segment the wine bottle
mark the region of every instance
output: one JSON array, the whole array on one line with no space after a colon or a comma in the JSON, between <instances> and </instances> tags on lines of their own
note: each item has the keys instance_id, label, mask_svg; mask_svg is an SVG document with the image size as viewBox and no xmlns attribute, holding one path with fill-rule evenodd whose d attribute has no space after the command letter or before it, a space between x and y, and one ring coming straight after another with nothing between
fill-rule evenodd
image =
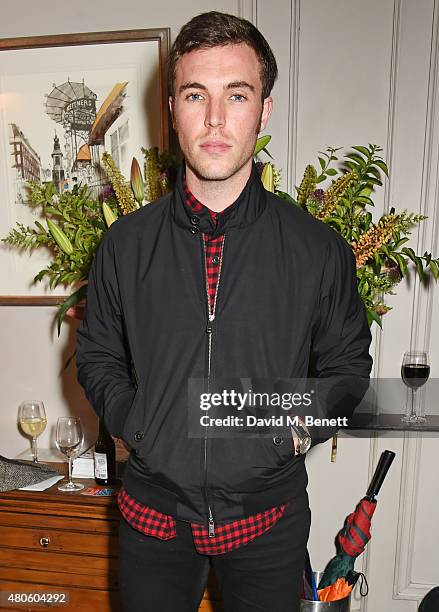
<instances>
[{"instance_id":1,"label":"wine bottle","mask_svg":"<svg viewBox=\"0 0 439 612\"><path fill-rule=\"evenodd\" d=\"M98 485L108 485L114 483L116 479L116 473L115 444L113 439L105 427L103 419L99 417L99 435L95 444L94 455L94 464L95 480Z\"/></svg>"}]
</instances>

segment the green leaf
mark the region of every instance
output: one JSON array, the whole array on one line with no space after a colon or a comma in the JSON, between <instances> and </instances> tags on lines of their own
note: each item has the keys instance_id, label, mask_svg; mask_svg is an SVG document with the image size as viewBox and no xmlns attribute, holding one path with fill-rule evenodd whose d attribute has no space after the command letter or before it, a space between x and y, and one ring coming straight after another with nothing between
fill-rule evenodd
<instances>
[{"instance_id":1,"label":"green leaf","mask_svg":"<svg viewBox=\"0 0 439 612\"><path fill-rule=\"evenodd\" d=\"M359 174L361 173L361 167L357 164L351 161L346 161L345 164L350 170L355 172Z\"/></svg>"},{"instance_id":2,"label":"green leaf","mask_svg":"<svg viewBox=\"0 0 439 612\"><path fill-rule=\"evenodd\" d=\"M48 272L47 269L43 269L45 270L41 270L34 278L34 282L41 281L44 276L49 273Z\"/></svg>"},{"instance_id":3,"label":"green leaf","mask_svg":"<svg viewBox=\"0 0 439 612\"><path fill-rule=\"evenodd\" d=\"M367 308L367 317L369 326L369 328L374 320L379 326L382 330L382 325L381 318L374 310Z\"/></svg>"},{"instance_id":4,"label":"green leaf","mask_svg":"<svg viewBox=\"0 0 439 612\"><path fill-rule=\"evenodd\" d=\"M362 188L358 195L368 197L370 196L373 190L374 189L370 186L366 186Z\"/></svg>"},{"instance_id":5,"label":"green leaf","mask_svg":"<svg viewBox=\"0 0 439 612\"><path fill-rule=\"evenodd\" d=\"M262 149L271 159L275 159L273 157L265 147Z\"/></svg>"},{"instance_id":6,"label":"green leaf","mask_svg":"<svg viewBox=\"0 0 439 612\"><path fill-rule=\"evenodd\" d=\"M54 208L50 206L46 206L45 209L45 211L50 213L54 215L62 217L63 215L61 212Z\"/></svg>"},{"instance_id":7,"label":"green leaf","mask_svg":"<svg viewBox=\"0 0 439 612\"><path fill-rule=\"evenodd\" d=\"M328 176L334 176L338 174L337 170L335 169L331 168L325 171Z\"/></svg>"},{"instance_id":8,"label":"green leaf","mask_svg":"<svg viewBox=\"0 0 439 612\"><path fill-rule=\"evenodd\" d=\"M366 163L363 157L355 153L350 153L352 154L347 154L345 157L350 159L357 163L363 168L367 167L366 166Z\"/></svg>"},{"instance_id":9,"label":"green leaf","mask_svg":"<svg viewBox=\"0 0 439 612\"><path fill-rule=\"evenodd\" d=\"M342 220L338 217L328 216L324 222L333 224L332 223L336 225L341 229L343 229L344 225Z\"/></svg>"},{"instance_id":10,"label":"green leaf","mask_svg":"<svg viewBox=\"0 0 439 612\"><path fill-rule=\"evenodd\" d=\"M404 244L409 241L409 238L405 237L403 237L396 242L393 249L400 248L401 245Z\"/></svg>"},{"instance_id":11,"label":"green leaf","mask_svg":"<svg viewBox=\"0 0 439 612\"><path fill-rule=\"evenodd\" d=\"M353 200L353 202L356 202L361 203L367 205L374 206L374 203L372 199L368 197L364 196L356 196Z\"/></svg>"},{"instance_id":12,"label":"green leaf","mask_svg":"<svg viewBox=\"0 0 439 612\"><path fill-rule=\"evenodd\" d=\"M280 190L276 190L275 193L275 195L277 195L283 199L285 199L285 200L295 204L298 206L299 206L298 202L287 193Z\"/></svg>"},{"instance_id":13,"label":"green leaf","mask_svg":"<svg viewBox=\"0 0 439 612\"><path fill-rule=\"evenodd\" d=\"M253 155L255 156L261 151L264 149L271 139L271 135L263 135L257 139Z\"/></svg>"},{"instance_id":14,"label":"green leaf","mask_svg":"<svg viewBox=\"0 0 439 612\"><path fill-rule=\"evenodd\" d=\"M384 185L383 184L381 180L369 174L364 176L364 180L367 181L368 184L374 184L380 186Z\"/></svg>"},{"instance_id":15,"label":"green leaf","mask_svg":"<svg viewBox=\"0 0 439 612\"><path fill-rule=\"evenodd\" d=\"M415 256L415 263L418 274L421 281L424 279L424 273L422 261L418 256Z\"/></svg>"},{"instance_id":16,"label":"green leaf","mask_svg":"<svg viewBox=\"0 0 439 612\"><path fill-rule=\"evenodd\" d=\"M362 146L352 146L353 149L361 153L369 159L370 155L370 152L366 147Z\"/></svg>"},{"instance_id":17,"label":"green leaf","mask_svg":"<svg viewBox=\"0 0 439 612\"><path fill-rule=\"evenodd\" d=\"M374 163L377 166L384 172L387 177L389 177L389 172L387 164L382 160L375 160Z\"/></svg>"},{"instance_id":18,"label":"green leaf","mask_svg":"<svg viewBox=\"0 0 439 612\"><path fill-rule=\"evenodd\" d=\"M87 294L87 289L88 285L84 284L76 291L67 298L62 304L58 306L58 311L56 316L57 322L57 331L59 337L60 333L61 325L66 315L67 310L71 307L75 306L78 302L85 298Z\"/></svg>"},{"instance_id":19,"label":"green leaf","mask_svg":"<svg viewBox=\"0 0 439 612\"><path fill-rule=\"evenodd\" d=\"M47 231L44 227L40 222L36 220L35 223L36 226L46 235L47 235Z\"/></svg>"},{"instance_id":20,"label":"green leaf","mask_svg":"<svg viewBox=\"0 0 439 612\"><path fill-rule=\"evenodd\" d=\"M326 166L326 162L323 158L319 157L318 156L318 160L320 164L322 170L324 170L325 166Z\"/></svg>"},{"instance_id":21,"label":"green leaf","mask_svg":"<svg viewBox=\"0 0 439 612\"><path fill-rule=\"evenodd\" d=\"M407 263L404 257L399 253L393 253L396 258L398 262L401 273L404 276L406 276L408 270L407 267Z\"/></svg>"},{"instance_id":22,"label":"green leaf","mask_svg":"<svg viewBox=\"0 0 439 612\"><path fill-rule=\"evenodd\" d=\"M376 178L381 179L381 174L378 168L374 167L372 164L368 166L368 172L372 173Z\"/></svg>"},{"instance_id":23,"label":"green leaf","mask_svg":"<svg viewBox=\"0 0 439 612\"><path fill-rule=\"evenodd\" d=\"M413 249L409 247L405 247L402 249L402 253L406 254L413 262L415 262L417 257Z\"/></svg>"},{"instance_id":24,"label":"green leaf","mask_svg":"<svg viewBox=\"0 0 439 612\"><path fill-rule=\"evenodd\" d=\"M433 260L433 258L429 263L429 268L431 271L434 277L435 281L438 281L439 275L439 266L437 262L437 260Z\"/></svg>"}]
</instances>

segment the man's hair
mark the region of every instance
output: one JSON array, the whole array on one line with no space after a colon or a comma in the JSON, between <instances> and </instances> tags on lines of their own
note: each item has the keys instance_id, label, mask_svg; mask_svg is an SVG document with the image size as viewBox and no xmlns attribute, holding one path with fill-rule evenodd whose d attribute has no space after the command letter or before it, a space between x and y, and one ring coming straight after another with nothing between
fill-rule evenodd
<instances>
[{"instance_id":1,"label":"man's hair","mask_svg":"<svg viewBox=\"0 0 439 612\"><path fill-rule=\"evenodd\" d=\"M168 92L170 96L175 97L175 80L176 66L179 59L185 54L195 50L244 43L254 49L260 64L260 72L262 87L262 101L269 96L278 75L277 63L271 48L262 34L251 22L233 15L215 11L211 11L197 15L182 27L171 48L167 62L167 72Z\"/></svg>"}]
</instances>

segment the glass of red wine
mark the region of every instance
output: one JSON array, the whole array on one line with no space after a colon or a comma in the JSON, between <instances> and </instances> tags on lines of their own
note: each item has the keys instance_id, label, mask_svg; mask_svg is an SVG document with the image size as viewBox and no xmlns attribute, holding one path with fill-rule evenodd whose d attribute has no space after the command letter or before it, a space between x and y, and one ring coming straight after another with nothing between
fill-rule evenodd
<instances>
[{"instance_id":1,"label":"glass of red wine","mask_svg":"<svg viewBox=\"0 0 439 612\"><path fill-rule=\"evenodd\" d=\"M405 351L401 367L401 377L406 386L411 389L411 402L407 407L406 414L402 417L402 421L408 423L422 423L426 421L426 417L416 410L417 390L427 382L430 372L430 367L428 355L425 351Z\"/></svg>"}]
</instances>

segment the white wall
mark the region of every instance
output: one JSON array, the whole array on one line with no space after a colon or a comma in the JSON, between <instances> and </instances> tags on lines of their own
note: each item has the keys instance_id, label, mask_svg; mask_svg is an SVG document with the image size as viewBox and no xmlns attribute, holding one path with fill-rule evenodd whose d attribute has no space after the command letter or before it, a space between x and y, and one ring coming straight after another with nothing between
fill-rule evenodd
<instances>
[{"instance_id":1,"label":"white wall","mask_svg":"<svg viewBox=\"0 0 439 612\"><path fill-rule=\"evenodd\" d=\"M437 190L438 170L438 102L437 3L433 0L371 0L366 3L352 0L280 0L268 2L254 0L180 3L164 0L159 4L151 2L100 0L56 4L48 0L3 2L0 37L170 26L173 41L181 25L197 13L212 9L235 13L251 19L264 33L276 54L281 74L274 90L274 113L266 132L274 135L270 148L278 166L283 168L285 187L291 192L299 182L306 163L317 161L317 151L329 146L375 143L381 145L391 170L391 180L377 197L376 215L392 206L429 215L419 231L413 231L410 245L420 254L427 250L439 254ZM371 594L360 603L362 612L414 612L422 595L439 582L439 561L433 549L439 549L439 539L436 524L439 490L436 466L438 444L436 436L418 438L413 434L402 437L381 436L373 439L340 438L337 463L331 464L329 443L315 449L307 459L310 481L309 489L313 516L310 550L314 566L320 570L333 553L333 539L343 520L363 494L383 448L397 451L397 457L382 490L374 520L372 540L356 567L368 573ZM11 456L26 446L15 425L17 405L26 397L44 398L51 425L62 414L72 412L83 417L91 439L96 434L95 418L75 380L74 368L60 377L59 372L67 356L74 350L74 323L64 328L61 338L57 339L52 308L2 307L0 313L3 366L1 370L0 453ZM439 323L438 290L435 286L420 291L417 282L400 284L397 295L388 300L394 309L383 318L383 332L374 327L374 376L398 377L403 353L410 348L424 348L430 352L432 378L439 375ZM50 427L40 440L43 447L49 445ZM401 412L401 406L386 406L386 410ZM360 609L359 601L351 609Z\"/></svg>"}]
</instances>

